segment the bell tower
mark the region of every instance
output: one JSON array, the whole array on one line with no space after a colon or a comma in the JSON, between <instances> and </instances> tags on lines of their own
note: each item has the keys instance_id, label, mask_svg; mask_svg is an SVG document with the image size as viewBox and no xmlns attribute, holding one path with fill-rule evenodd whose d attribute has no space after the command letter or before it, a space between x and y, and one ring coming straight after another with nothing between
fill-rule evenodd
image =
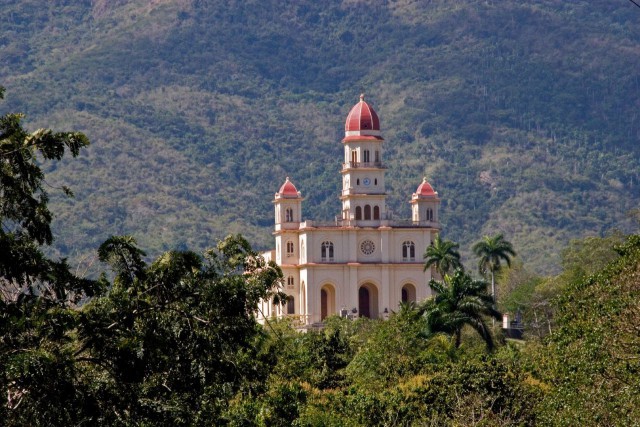
<instances>
[{"instance_id":1,"label":"bell tower","mask_svg":"<svg viewBox=\"0 0 640 427\"><path fill-rule=\"evenodd\" d=\"M383 139L381 135L379 118L375 111L364 99L364 95L360 95L360 101L352 108L347 117L345 125L345 136L342 141L344 148L344 160L341 172L342 176L342 192L340 198L342 202L342 219L346 224L353 225L374 226L379 224L380 220L386 219L385 167L383 163Z\"/></svg>"}]
</instances>

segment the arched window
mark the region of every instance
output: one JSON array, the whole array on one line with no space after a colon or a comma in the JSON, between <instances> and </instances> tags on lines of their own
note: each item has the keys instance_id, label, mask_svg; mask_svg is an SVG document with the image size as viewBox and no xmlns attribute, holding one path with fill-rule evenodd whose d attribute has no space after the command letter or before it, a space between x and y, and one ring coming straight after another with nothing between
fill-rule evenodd
<instances>
[{"instance_id":1,"label":"arched window","mask_svg":"<svg viewBox=\"0 0 640 427\"><path fill-rule=\"evenodd\" d=\"M375 220L379 220L380 218L380 210L379 206L374 206L373 211L373 219Z\"/></svg>"},{"instance_id":2,"label":"arched window","mask_svg":"<svg viewBox=\"0 0 640 427\"><path fill-rule=\"evenodd\" d=\"M359 187L360 183L360 179L357 179L356 182L356 183Z\"/></svg>"},{"instance_id":3,"label":"arched window","mask_svg":"<svg viewBox=\"0 0 640 427\"><path fill-rule=\"evenodd\" d=\"M285 222L293 222L293 209L289 207L290 208L286 208L285 213Z\"/></svg>"},{"instance_id":4,"label":"arched window","mask_svg":"<svg viewBox=\"0 0 640 427\"><path fill-rule=\"evenodd\" d=\"M357 220L361 220L362 218L362 208L359 206L356 207L355 215L355 219Z\"/></svg>"},{"instance_id":5,"label":"arched window","mask_svg":"<svg viewBox=\"0 0 640 427\"><path fill-rule=\"evenodd\" d=\"M328 261L333 261L334 259L334 247L333 243L329 241L326 241L322 243L321 248L321 260L325 262Z\"/></svg>"},{"instance_id":6,"label":"arched window","mask_svg":"<svg viewBox=\"0 0 640 427\"><path fill-rule=\"evenodd\" d=\"M287 257L292 257L294 253L294 244L292 241L288 241L286 245L286 253Z\"/></svg>"},{"instance_id":7,"label":"arched window","mask_svg":"<svg viewBox=\"0 0 640 427\"><path fill-rule=\"evenodd\" d=\"M294 280L293 276L289 276L287 280L287 285L289 288L293 288L294 286Z\"/></svg>"},{"instance_id":8,"label":"arched window","mask_svg":"<svg viewBox=\"0 0 640 427\"><path fill-rule=\"evenodd\" d=\"M357 152L356 150L352 150L351 155L351 163L352 163L351 167L356 167L357 161Z\"/></svg>"},{"instance_id":9,"label":"arched window","mask_svg":"<svg viewBox=\"0 0 640 427\"><path fill-rule=\"evenodd\" d=\"M415 261L415 247L414 242L410 241L405 241L403 244L402 251L403 261Z\"/></svg>"},{"instance_id":10,"label":"arched window","mask_svg":"<svg viewBox=\"0 0 640 427\"><path fill-rule=\"evenodd\" d=\"M292 296L288 296L287 299L287 313L288 315L292 315L295 314L295 306L294 297Z\"/></svg>"},{"instance_id":11,"label":"arched window","mask_svg":"<svg viewBox=\"0 0 640 427\"><path fill-rule=\"evenodd\" d=\"M378 163L380 162L380 158L379 151L376 150L375 153L375 162Z\"/></svg>"},{"instance_id":12,"label":"arched window","mask_svg":"<svg viewBox=\"0 0 640 427\"><path fill-rule=\"evenodd\" d=\"M378 181L376 177L374 180L374 185L378 186L376 185L378 185Z\"/></svg>"},{"instance_id":13,"label":"arched window","mask_svg":"<svg viewBox=\"0 0 640 427\"><path fill-rule=\"evenodd\" d=\"M370 161L370 154L369 150L364 150L363 155L364 159L364 163L369 163Z\"/></svg>"},{"instance_id":14,"label":"arched window","mask_svg":"<svg viewBox=\"0 0 640 427\"><path fill-rule=\"evenodd\" d=\"M426 220L428 221L432 221L434 220L433 209L429 208L428 208L426 212Z\"/></svg>"},{"instance_id":15,"label":"arched window","mask_svg":"<svg viewBox=\"0 0 640 427\"><path fill-rule=\"evenodd\" d=\"M364 220L371 220L371 206L369 205L365 205L364 210Z\"/></svg>"}]
</instances>

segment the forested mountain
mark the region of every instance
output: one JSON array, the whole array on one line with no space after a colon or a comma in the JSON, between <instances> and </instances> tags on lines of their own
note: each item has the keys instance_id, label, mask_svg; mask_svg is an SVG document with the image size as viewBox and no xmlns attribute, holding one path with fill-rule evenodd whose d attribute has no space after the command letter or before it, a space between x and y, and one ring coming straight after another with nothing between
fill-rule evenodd
<instances>
[{"instance_id":1,"label":"forested mountain","mask_svg":"<svg viewBox=\"0 0 640 427\"><path fill-rule=\"evenodd\" d=\"M0 0L0 83L8 88L0 112L24 111L28 128L74 129L86 133L92 143L79 159L45 169L51 187L70 186L77 196L71 200L52 190L56 252L77 261L112 234L133 234L151 255L170 248L205 248L229 232L241 232L258 248L271 247L272 195L289 175L306 198L302 211L306 218L331 219L339 212L341 137L345 116L362 91L380 115L387 147L389 206L399 217L409 217L408 199L425 174L443 199L441 215L446 236L467 248L483 234L503 231L526 263L544 272L555 271L554 256L571 237L603 234L616 227L628 231L634 226L627 213L640 204L640 10L629 1L581 1L543 0L534 2L470 0L396 1L150 0L88 1Z\"/></svg>"}]
</instances>

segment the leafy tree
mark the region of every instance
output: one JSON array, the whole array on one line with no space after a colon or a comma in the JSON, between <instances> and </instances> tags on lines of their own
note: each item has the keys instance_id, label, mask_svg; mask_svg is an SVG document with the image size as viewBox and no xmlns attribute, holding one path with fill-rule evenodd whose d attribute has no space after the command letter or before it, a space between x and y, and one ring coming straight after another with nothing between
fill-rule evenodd
<instances>
[{"instance_id":1,"label":"leafy tree","mask_svg":"<svg viewBox=\"0 0 640 427\"><path fill-rule=\"evenodd\" d=\"M360 331L353 341L361 341L353 358L347 367L346 373L350 383L368 390L383 390L405 377L417 374L428 363L435 363L447 360L448 355L431 348L434 343L421 337L425 327L424 319L416 308L414 304L402 304L399 311L390 315L388 320L384 322L372 322L370 330Z\"/></svg>"},{"instance_id":2,"label":"leafy tree","mask_svg":"<svg viewBox=\"0 0 640 427\"><path fill-rule=\"evenodd\" d=\"M0 406L0 417L7 425L65 425L78 424L93 408L91 400L84 397L89 393L85 385L78 382L78 373L74 355L74 333L78 320L77 305L83 298L99 295L105 288L105 282L79 278L71 272L66 260L52 260L44 255L41 248L51 243L53 238L50 226L52 215L48 206L49 201L42 165L49 161L61 160L68 150L74 158L89 142L85 135L77 132L54 132L43 128L30 133L21 126L22 114L6 114L0 118L0 394L8 399ZM64 192L71 196L70 190L63 187ZM1 99L5 88L0 88Z\"/></svg>"},{"instance_id":3,"label":"leafy tree","mask_svg":"<svg viewBox=\"0 0 640 427\"><path fill-rule=\"evenodd\" d=\"M423 257L426 261L423 270L425 271L432 266L435 266L436 270L442 278L451 271L462 267L460 260L460 255L458 251L459 245L451 241L441 239L440 235L438 234L431 245L426 249Z\"/></svg>"},{"instance_id":4,"label":"leafy tree","mask_svg":"<svg viewBox=\"0 0 640 427\"><path fill-rule=\"evenodd\" d=\"M61 159L67 149L75 157L89 141L80 133L57 133L41 129L29 134L21 126L19 113L0 117L0 394L7 397L0 406L0 419L4 425L77 425L91 423L102 425L191 425L216 423L228 400L238 393L251 393L261 389L272 365L272 356L262 351L265 338L253 315L259 300L273 297L279 303L284 296L277 291L282 275L275 263L268 264L239 236L230 236L203 256L187 251L166 252L150 265L143 260L144 254L130 237L111 237L98 250L99 259L111 266L114 278L112 286L104 276L98 281L75 277L65 260L54 261L44 255L40 247L52 242L51 222L45 178L41 166L43 162Z\"/></svg>"},{"instance_id":5,"label":"leafy tree","mask_svg":"<svg viewBox=\"0 0 640 427\"><path fill-rule=\"evenodd\" d=\"M614 232L604 237L589 237L577 240L571 240L567 246L561 252L561 263L563 270L556 276L545 278L537 277L528 272L522 265L520 261L513 263L510 268L501 270L498 277L499 289L508 289L501 298L501 306L512 312L520 311L524 323L527 336L541 338L551 333L555 325L556 309L557 305L553 301L572 284L585 280L591 275L595 274L620 257L615 248L625 240L624 236L619 232Z\"/></svg>"},{"instance_id":6,"label":"leafy tree","mask_svg":"<svg viewBox=\"0 0 640 427\"><path fill-rule=\"evenodd\" d=\"M432 290L436 293L435 297L427 300L421 308L427 323L427 333L433 334L442 332L451 335L455 338L455 344L458 348L461 343L461 332L465 325L472 327L486 343L488 349L493 349L494 343L490 329L486 323L485 318L490 317L500 320L502 315L495 308L491 296L486 293L487 283L480 280L474 280L461 269L457 269L452 276L446 274L443 281L439 282L432 279L429 284Z\"/></svg>"},{"instance_id":7,"label":"leafy tree","mask_svg":"<svg viewBox=\"0 0 640 427\"><path fill-rule=\"evenodd\" d=\"M472 251L480 258L478 264L480 273L484 275L488 272L491 274L491 294L494 300L497 302L495 284L495 273L499 271L503 261L509 266L511 265L511 258L516 255L511 243L505 240L503 234L497 234L493 236L485 236L473 246Z\"/></svg>"},{"instance_id":8,"label":"leafy tree","mask_svg":"<svg viewBox=\"0 0 640 427\"><path fill-rule=\"evenodd\" d=\"M546 340L528 348L525 354L527 367L535 381L540 381L548 390L538 408L538 416L541 423L547 425L635 425L640 417L640 384L637 379L640 368L640 340L638 332L640 328L640 309L638 302L640 295L640 235L628 236L624 243L617 247L618 256L602 269L587 277L568 284L555 300L556 326Z\"/></svg>"},{"instance_id":9,"label":"leafy tree","mask_svg":"<svg viewBox=\"0 0 640 427\"><path fill-rule=\"evenodd\" d=\"M1 297L3 302L15 302L21 294L61 303L76 301L86 293L92 294L96 291L95 282L79 279L71 274L65 261L53 261L46 258L39 249L41 245L50 245L53 239L50 226L52 215L48 207L49 198L45 186L44 174L41 168L42 161L61 160L67 150L75 157L79 154L80 149L90 143L84 134L76 132L55 132L41 128L29 134L21 125L22 114L6 114L0 118L0 257ZM63 191L69 195L73 193L64 186ZM0 87L0 99L3 98L4 88Z\"/></svg>"},{"instance_id":10,"label":"leafy tree","mask_svg":"<svg viewBox=\"0 0 640 427\"><path fill-rule=\"evenodd\" d=\"M255 308L261 299L274 298L277 303L284 299L277 289L283 275L275 264L265 262L241 236L228 237L202 257L190 251L169 251L149 265L145 264L133 239L129 237L112 237L100 247L98 252L102 261L109 263L115 275L114 283L107 295L90 302L82 312L78 335L82 347L77 351L80 360L95 368L86 380L101 394L99 414L110 414L109 424L195 425L211 423L220 419L228 401L237 393L248 393L255 389L262 389L272 363L268 354L261 353L264 341L262 330L254 318Z\"/></svg>"}]
</instances>

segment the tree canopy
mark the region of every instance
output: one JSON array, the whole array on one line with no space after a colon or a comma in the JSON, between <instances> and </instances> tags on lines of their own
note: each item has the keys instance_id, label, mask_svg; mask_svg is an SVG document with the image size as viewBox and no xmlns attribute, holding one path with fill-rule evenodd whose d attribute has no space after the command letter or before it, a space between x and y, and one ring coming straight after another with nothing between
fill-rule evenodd
<instances>
[{"instance_id":1,"label":"tree canopy","mask_svg":"<svg viewBox=\"0 0 640 427\"><path fill-rule=\"evenodd\" d=\"M425 260L424 271L433 266L442 278L448 273L458 268L462 268L461 257L458 251L459 244L453 242L448 240L442 240L441 236L438 234L430 246L427 247L423 256Z\"/></svg>"},{"instance_id":2,"label":"tree canopy","mask_svg":"<svg viewBox=\"0 0 640 427\"><path fill-rule=\"evenodd\" d=\"M500 270L503 261L510 267L512 258L517 254L509 241L505 240L501 233L491 236L485 236L478 242L474 244L472 249L475 255L479 257L478 266L479 272L484 275L488 272L491 276L491 295L496 301L495 278L495 273Z\"/></svg>"},{"instance_id":3,"label":"tree canopy","mask_svg":"<svg viewBox=\"0 0 640 427\"><path fill-rule=\"evenodd\" d=\"M453 336L457 347L461 345L461 335L463 327L467 325L474 329L484 341L489 349L493 349L494 343L490 328L487 324L485 319L492 318L499 320L503 317L495 308L493 300L487 292L487 283L481 280L474 280L461 269L457 269L452 275L445 275L442 282L431 280L429 285L435 293L434 297L426 301L421 309L426 320L428 333L432 334L441 332Z\"/></svg>"},{"instance_id":4,"label":"tree canopy","mask_svg":"<svg viewBox=\"0 0 640 427\"><path fill-rule=\"evenodd\" d=\"M51 260L43 254L42 247L52 242L51 222L43 163L60 160L68 150L74 158L89 141L83 134L75 132L53 132L44 128L30 133L21 128L21 114L8 114L0 118L0 388L7 400L0 407L0 417L6 425L74 425L90 423L114 425L186 425L209 424L219 418L226 404L236 393L262 387L272 361L260 343L265 335L253 316L259 300L272 298L277 303L285 298L279 292L282 273L275 264L265 262L241 236L230 236L202 256L189 251L168 251L149 265L132 237L112 236L97 251L100 260L111 268L112 283L105 273L98 281L75 276L65 260Z\"/></svg>"},{"instance_id":5,"label":"tree canopy","mask_svg":"<svg viewBox=\"0 0 640 427\"><path fill-rule=\"evenodd\" d=\"M499 316L482 280L475 280L458 267L451 275L443 267L442 280L429 282L436 296L418 305L404 304L386 320L328 318L324 329L301 332L285 320L270 319L266 329L254 320L258 300L271 299L276 303L286 300L280 289L283 274L274 263L266 262L241 235L230 235L202 254L186 250L168 250L151 261L132 236L111 236L96 251L105 271L96 281L75 275L65 260L46 256L43 251L53 236L44 168L68 152L77 157L89 141L79 132L24 131L18 113L0 117L0 397L0 419L4 425L228 425L232 426L395 425L632 425L640 418L639 357L640 236L614 236L573 241L563 255L563 273L551 278L518 275L527 285L513 300L534 299L544 285L553 285L546 304L552 307L555 322L548 322L549 334L540 340L532 334L516 345L496 338L485 321ZM503 258L485 268L500 266Z\"/></svg>"}]
</instances>

